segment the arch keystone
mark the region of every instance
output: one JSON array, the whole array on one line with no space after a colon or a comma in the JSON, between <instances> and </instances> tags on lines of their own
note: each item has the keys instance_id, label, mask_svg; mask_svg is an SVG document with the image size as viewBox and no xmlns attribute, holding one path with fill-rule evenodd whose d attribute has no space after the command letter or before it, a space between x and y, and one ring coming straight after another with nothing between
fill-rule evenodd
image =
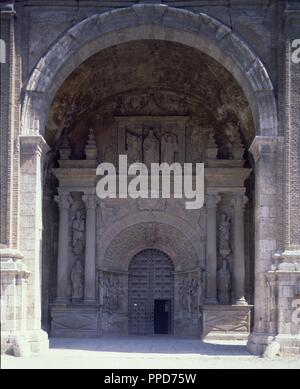
<instances>
[{"instance_id":1,"label":"arch keystone","mask_svg":"<svg viewBox=\"0 0 300 389\"><path fill-rule=\"evenodd\" d=\"M163 17L165 13L169 7L167 5L161 4L136 4L132 6L132 7L138 19L139 23L145 23L147 24L152 23L156 23L162 20Z\"/></svg>"}]
</instances>

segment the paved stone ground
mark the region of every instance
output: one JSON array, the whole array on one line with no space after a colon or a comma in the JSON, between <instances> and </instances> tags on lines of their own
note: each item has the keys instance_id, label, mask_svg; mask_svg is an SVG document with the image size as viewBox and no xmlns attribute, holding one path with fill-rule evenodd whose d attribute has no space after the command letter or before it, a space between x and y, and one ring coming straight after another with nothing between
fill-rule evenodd
<instances>
[{"instance_id":1,"label":"paved stone ground","mask_svg":"<svg viewBox=\"0 0 300 389\"><path fill-rule=\"evenodd\" d=\"M213 343L203 342L197 339L185 339L163 336L141 337L115 337L95 339L50 339L50 351L43 354L26 358L18 358L10 356L2 356L1 369L10 369L14 368L21 369L46 369L63 368L70 369L133 368L144 368L148 369L163 368L175 369L186 368L196 369L209 368L219 368L223 369L240 368L276 369L281 368L300 369L300 358L291 357L274 359L270 360L250 355L245 348L245 342L223 342Z\"/></svg>"}]
</instances>

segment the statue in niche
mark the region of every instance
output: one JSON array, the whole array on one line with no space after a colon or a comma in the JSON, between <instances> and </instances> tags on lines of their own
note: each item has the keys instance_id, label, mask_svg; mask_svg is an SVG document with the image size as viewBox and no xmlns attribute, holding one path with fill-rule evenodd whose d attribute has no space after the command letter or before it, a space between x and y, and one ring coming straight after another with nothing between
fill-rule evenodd
<instances>
[{"instance_id":1,"label":"statue in niche","mask_svg":"<svg viewBox=\"0 0 300 389\"><path fill-rule=\"evenodd\" d=\"M78 259L77 259L71 271L71 275L72 293L72 299L77 300L79 300L83 298L83 267L80 260Z\"/></svg>"},{"instance_id":2,"label":"statue in niche","mask_svg":"<svg viewBox=\"0 0 300 389\"><path fill-rule=\"evenodd\" d=\"M85 223L84 219L80 210L77 210L75 214L75 218L73 219L72 226L72 242L73 252L76 256L80 256L83 254L85 246Z\"/></svg>"},{"instance_id":3,"label":"statue in niche","mask_svg":"<svg viewBox=\"0 0 300 389\"><path fill-rule=\"evenodd\" d=\"M131 133L127 132L126 136L127 150L128 160L129 164L136 162L141 160L141 140L139 136Z\"/></svg>"},{"instance_id":4,"label":"statue in niche","mask_svg":"<svg viewBox=\"0 0 300 389\"><path fill-rule=\"evenodd\" d=\"M219 225L219 251L222 256L226 256L230 254L231 250L230 244L231 230L231 218L227 215L222 213Z\"/></svg>"},{"instance_id":5,"label":"statue in niche","mask_svg":"<svg viewBox=\"0 0 300 389\"><path fill-rule=\"evenodd\" d=\"M222 264L220 268L217 273L218 297L219 303L224 304L230 304L231 279L231 275L228 266L227 260L224 257L222 260Z\"/></svg>"},{"instance_id":6,"label":"statue in niche","mask_svg":"<svg viewBox=\"0 0 300 389\"><path fill-rule=\"evenodd\" d=\"M155 134L153 128L151 128L147 136L144 140L143 145L143 157L144 162L148 167L149 168L151 167L151 163L159 163L160 149L160 143Z\"/></svg>"},{"instance_id":7,"label":"statue in niche","mask_svg":"<svg viewBox=\"0 0 300 389\"><path fill-rule=\"evenodd\" d=\"M177 161L178 159L178 142L177 137L175 134L171 133L167 133L163 135L161 149L162 147L162 159L161 157L162 162L167 162L165 163L171 164Z\"/></svg>"},{"instance_id":8,"label":"statue in niche","mask_svg":"<svg viewBox=\"0 0 300 389\"><path fill-rule=\"evenodd\" d=\"M116 162L116 142L115 138L113 138L110 143L106 148L104 154L104 158L105 162L109 162L115 164Z\"/></svg>"},{"instance_id":9,"label":"statue in niche","mask_svg":"<svg viewBox=\"0 0 300 389\"><path fill-rule=\"evenodd\" d=\"M224 132L224 133L226 137L226 146L228 155L228 159L230 160L234 159L234 151L233 153L234 146L236 143L238 139L239 135L238 130L234 125L233 123L228 122L225 127Z\"/></svg>"}]
</instances>

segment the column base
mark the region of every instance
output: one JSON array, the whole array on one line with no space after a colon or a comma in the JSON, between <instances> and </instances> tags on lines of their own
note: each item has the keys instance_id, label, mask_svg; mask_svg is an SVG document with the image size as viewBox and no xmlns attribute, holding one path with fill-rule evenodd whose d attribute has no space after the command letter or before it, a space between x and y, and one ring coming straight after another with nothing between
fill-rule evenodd
<instances>
[{"instance_id":1,"label":"column base","mask_svg":"<svg viewBox=\"0 0 300 389\"><path fill-rule=\"evenodd\" d=\"M282 335L277 335L274 340L280 344L280 354L283 355L290 355L288 354L296 355L300 355L300 334L296 335L292 335L290 334L286 335L280 334Z\"/></svg>"},{"instance_id":2,"label":"column base","mask_svg":"<svg viewBox=\"0 0 300 389\"><path fill-rule=\"evenodd\" d=\"M234 305L243 306L247 306L248 304L246 300L244 299L246 298L242 298L234 301Z\"/></svg>"},{"instance_id":3,"label":"column base","mask_svg":"<svg viewBox=\"0 0 300 389\"><path fill-rule=\"evenodd\" d=\"M41 353L47 351L49 348L49 341L47 332L41 329L37 330L28 331L28 340L30 345L31 351L31 352L36 353Z\"/></svg>"},{"instance_id":4,"label":"column base","mask_svg":"<svg viewBox=\"0 0 300 389\"><path fill-rule=\"evenodd\" d=\"M1 331L1 354L6 354L15 356L20 357L25 357L30 355L30 346L28 340L25 335L18 332L6 331Z\"/></svg>"},{"instance_id":5,"label":"column base","mask_svg":"<svg viewBox=\"0 0 300 389\"><path fill-rule=\"evenodd\" d=\"M264 333L256 333L254 332L249 335L248 339L247 348L250 353L257 355L263 355L267 348L272 343L278 343L280 346L279 355L300 355L300 335L279 335Z\"/></svg>"},{"instance_id":6,"label":"column base","mask_svg":"<svg viewBox=\"0 0 300 389\"><path fill-rule=\"evenodd\" d=\"M263 333L257 333L253 332L248 336L247 348L250 353L256 355L262 355L265 351L268 345L273 341L274 341L275 334Z\"/></svg>"},{"instance_id":7,"label":"column base","mask_svg":"<svg viewBox=\"0 0 300 389\"><path fill-rule=\"evenodd\" d=\"M49 348L49 344L48 335L45 331L41 330L31 331L21 332L17 331L13 332L9 331L1 331L1 354L7 354L12 355L18 357L29 357L33 353L38 353L47 351Z\"/></svg>"}]
</instances>

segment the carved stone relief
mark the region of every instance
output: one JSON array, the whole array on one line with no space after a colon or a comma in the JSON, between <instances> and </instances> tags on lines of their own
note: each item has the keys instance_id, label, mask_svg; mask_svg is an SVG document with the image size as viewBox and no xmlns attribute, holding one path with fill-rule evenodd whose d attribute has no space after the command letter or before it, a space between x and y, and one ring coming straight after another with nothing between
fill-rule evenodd
<instances>
[{"instance_id":1,"label":"carved stone relief","mask_svg":"<svg viewBox=\"0 0 300 389\"><path fill-rule=\"evenodd\" d=\"M103 311L109 314L126 311L126 306L125 291L124 282L123 278L121 274L111 272L101 271L99 278L99 298L101 307Z\"/></svg>"},{"instance_id":2,"label":"carved stone relief","mask_svg":"<svg viewBox=\"0 0 300 389\"><path fill-rule=\"evenodd\" d=\"M201 273L197 272L193 273L185 273L179 275L179 299L181 308L187 315L191 316L194 314L200 315L200 306L202 302L202 280Z\"/></svg>"}]
</instances>

